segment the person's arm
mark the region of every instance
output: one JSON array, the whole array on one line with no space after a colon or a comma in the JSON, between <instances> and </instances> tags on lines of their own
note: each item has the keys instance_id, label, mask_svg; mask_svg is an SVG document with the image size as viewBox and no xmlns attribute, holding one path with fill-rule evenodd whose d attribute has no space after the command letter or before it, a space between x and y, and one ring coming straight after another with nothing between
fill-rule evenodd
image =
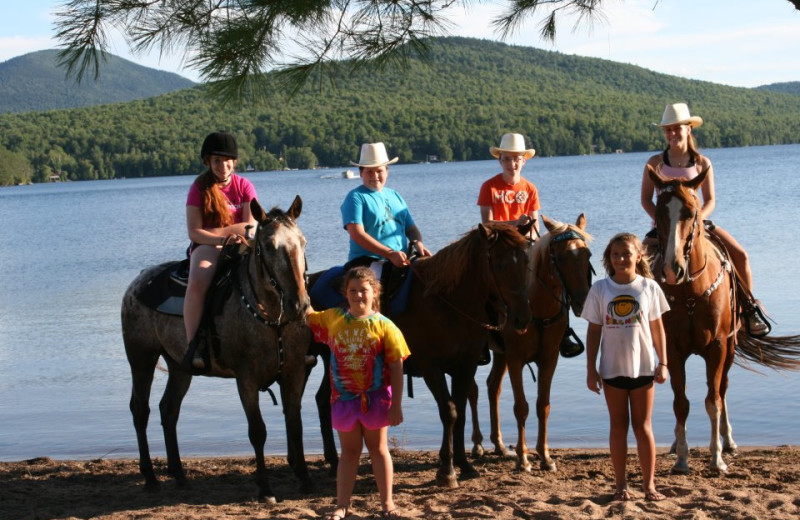
<instances>
[{"instance_id":1,"label":"person's arm","mask_svg":"<svg viewBox=\"0 0 800 520\"><path fill-rule=\"evenodd\" d=\"M602 325L589 322L587 330L586 348L587 368L587 385L590 390L599 394L602 387L602 380L599 375L597 368L597 357L599 350L600 343L602 335Z\"/></svg>"},{"instance_id":2,"label":"person's arm","mask_svg":"<svg viewBox=\"0 0 800 520\"><path fill-rule=\"evenodd\" d=\"M257 223L252 216L249 205L244 205L242 214L243 220L241 223L231 225L226 227L207 229L203 229L203 222L202 211L199 207L191 205L186 205L186 214L187 228L189 239L196 244L203 245L208 245L221 246L228 235L239 235L236 241L242 241L241 237L245 235L247 225L256 225Z\"/></svg>"},{"instance_id":3,"label":"person's arm","mask_svg":"<svg viewBox=\"0 0 800 520\"><path fill-rule=\"evenodd\" d=\"M357 244L366 250L374 254L387 259L395 266L400 267L407 265L408 261L406 254L402 251L395 251L384 245L367 233L362 224L348 223L346 228L351 239Z\"/></svg>"},{"instance_id":4,"label":"person's arm","mask_svg":"<svg viewBox=\"0 0 800 520\"><path fill-rule=\"evenodd\" d=\"M403 390L403 361L399 360L388 364L390 373L392 393L392 400L388 415L389 425L396 426L403 422L403 414L401 405Z\"/></svg>"},{"instance_id":5,"label":"person's arm","mask_svg":"<svg viewBox=\"0 0 800 520\"><path fill-rule=\"evenodd\" d=\"M703 205L700 212L700 216L701 220L708 220L715 207L715 189L713 165L712 166L711 161L704 157L700 166L700 171L707 168L706 178L701 186L701 192L703 201Z\"/></svg>"},{"instance_id":6,"label":"person's arm","mask_svg":"<svg viewBox=\"0 0 800 520\"><path fill-rule=\"evenodd\" d=\"M666 338L662 319L660 317L650 322L650 329L656 354L658 358L658 364L655 370L655 382L662 383L666 381L668 376L668 363L666 349Z\"/></svg>"},{"instance_id":7,"label":"person's arm","mask_svg":"<svg viewBox=\"0 0 800 520\"><path fill-rule=\"evenodd\" d=\"M643 208L653 221L655 222L656 206L653 200L653 196L655 189L654 185L648 174L648 166L649 166L657 170L652 158L651 158L646 165L644 169L641 185L640 201Z\"/></svg>"},{"instance_id":8,"label":"person's arm","mask_svg":"<svg viewBox=\"0 0 800 520\"><path fill-rule=\"evenodd\" d=\"M416 248L421 256L425 257L427 256L431 256L432 253L425 247L422 241L422 236L419 230L416 225L410 225L406 230L406 236L410 243L416 243Z\"/></svg>"}]
</instances>

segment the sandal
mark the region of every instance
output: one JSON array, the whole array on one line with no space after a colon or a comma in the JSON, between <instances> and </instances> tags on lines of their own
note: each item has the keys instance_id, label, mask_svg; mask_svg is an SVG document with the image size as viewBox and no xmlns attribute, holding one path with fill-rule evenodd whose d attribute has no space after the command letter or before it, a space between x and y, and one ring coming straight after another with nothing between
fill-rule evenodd
<instances>
[{"instance_id":1,"label":"sandal","mask_svg":"<svg viewBox=\"0 0 800 520\"><path fill-rule=\"evenodd\" d=\"M337 507L333 513L325 515L322 520L343 520L350 515L349 507ZM340 514L339 512L343 512Z\"/></svg>"},{"instance_id":2,"label":"sandal","mask_svg":"<svg viewBox=\"0 0 800 520\"><path fill-rule=\"evenodd\" d=\"M634 500L628 489L623 489L621 490L617 490L614 495L613 498L614 501L627 501Z\"/></svg>"},{"instance_id":3,"label":"sandal","mask_svg":"<svg viewBox=\"0 0 800 520\"><path fill-rule=\"evenodd\" d=\"M380 518L387 519L400 519L404 518L399 512L397 508L390 510L381 512Z\"/></svg>"},{"instance_id":4,"label":"sandal","mask_svg":"<svg viewBox=\"0 0 800 520\"><path fill-rule=\"evenodd\" d=\"M647 501L651 501L651 502L664 500L667 497L661 493L657 491L650 491L645 493L645 500Z\"/></svg>"}]
</instances>

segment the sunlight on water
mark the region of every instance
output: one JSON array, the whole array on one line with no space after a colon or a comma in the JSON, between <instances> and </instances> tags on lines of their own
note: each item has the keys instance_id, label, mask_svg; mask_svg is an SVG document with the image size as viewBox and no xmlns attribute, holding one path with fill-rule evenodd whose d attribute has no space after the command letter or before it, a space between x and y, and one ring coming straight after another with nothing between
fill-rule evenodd
<instances>
[{"instance_id":1,"label":"sunlight on water","mask_svg":"<svg viewBox=\"0 0 800 520\"><path fill-rule=\"evenodd\" d=\"M128 408L130 375L122 344L119 322L120 301L127 284L146 266L183 257L186 248L184 203L191 176L39 185L0 189L0 243L4 244L0 257L0 460L18 460L42 455L57 458L137 457L136 441ZM794 230L800 181L794 171L800 157L800 145L706 151L715 165L719 205L713 219L741 241L751 254L757 294L777 323L774 334L800 334L800 289L795 262L800 253ZM650 223L639 205L639 186L646 153L584 157L536 158L527 164L523 173L537 185L546 216L572 222L582 211L588 215L588 231L595 236L593 265L601 271L600 255L610 236L622 230L644 234ZM435 251L460 237L480 220L476 202L479 184L499 170L495 161L392 166L388 184L405 197L430 249ZM340 223L339 206L346 193L360 181L323 177L339 170L249 173L266 208L276 205L286 209L298 193L304 201L300 224L308 240L307 256L311 272L345 261L348 238ZM763 376L734 367L729 398L735 438L740 445L775 445L796 443L800 429L800 374L766 371ZM183 455L251 454L246 423L233 381L196 377L182 407L179 435ZM553 387L549 438L552 447L607 447L607 416L603 399L585 388L585 356L560 360ZM437 449L441 438L437 409L421 378L414 381L415 399L404 399L406 422L389 433L399 447ZM689 445L708 446L710 429L704 409L705 379L701 360L693 357L689 363ZM307 454L322 452L313 396L321 376L319 367L313 372L303 404L304 437ZM286 453L282 411L265 395L260 402L268 430L267 452L273 454ZM664 447L672 442L671 388L657 386L654 427L657 444ZM154 456L164 456L163 441L157 411L167 374L157 370L150 404L153 411L148 431ZM501 403L505 444L517 443L510 389L506 378ZM480 423L489 449L488 405L485 396L486 366L478 370ZM524 379L532 413L528 423L528 445L536 443L535 386L527 370ZM585 322L572 317L572 325L585 338Z\"/></svg>"}]
</instances>

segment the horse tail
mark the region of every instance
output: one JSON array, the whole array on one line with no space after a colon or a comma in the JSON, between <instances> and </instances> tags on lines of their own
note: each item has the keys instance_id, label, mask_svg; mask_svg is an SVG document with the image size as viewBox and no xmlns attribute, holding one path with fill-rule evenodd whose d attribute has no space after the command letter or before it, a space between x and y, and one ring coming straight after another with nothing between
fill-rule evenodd
<instances>
[{"instance_id":1,"label":"horse tail","mask_svg":"<svg viewBox=\"0 0 800 520\"><path fill-rule=\"evenodd\" d=\"M753 370L752 364L756 364L777 370L800 370L800 335L782 336L767 336L759 339L749 336L743 329L737 333L736 355L735 362L744 368Z\"/></svg>"}]
</instances>

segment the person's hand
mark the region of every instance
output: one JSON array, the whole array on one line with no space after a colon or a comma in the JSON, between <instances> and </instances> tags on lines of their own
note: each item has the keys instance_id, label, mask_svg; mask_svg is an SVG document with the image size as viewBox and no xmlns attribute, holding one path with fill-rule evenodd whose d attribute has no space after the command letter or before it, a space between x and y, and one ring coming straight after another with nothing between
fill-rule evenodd
<instances>
[{"instance_id":1,"label":"person's hand","mask_svg":"<svg viewBox=\"0 0 800 520\"><path fill-rule=\"evenodd\" d=\"M421 240L417 240L415 244L415 246L419 254L419 256L425 257L432 256L432 252L425 247Z\"/></svg>"},{"instance_id":2,"label":"person's hand","mask_svg":"<svg viewBox=\"0 0 800 520\"><path fill-rule=\"evenodd\" d=\"M397 426L403 422L403 414L401 405L399 401L393 400L388 413L388 419L390 426Z\"/></svg>"},{"instance_id":3,"label":"person's hand","mask_svg":"<svg viewBox=\"0 0 800 520\"><path fill-rule=\"evenodd\" d=\"M659 363L655 371L655 376L654 378L655 382L661 384L667 381L669 373L668 374L668 369L667 364Z\"/></svg>"},{"instance_id":4,"label":"person's hand","mask_svg":"<svg viewBox=\"0 0 800 520\"><path fill-rule=\"evenodd\" d=\"M531 217L527 214L523 214L518 217L517 224L519 226L523 226L531 222L532 221Z\"/></svg>"},{"instance_id":5,"label":"person's hand","mask_svg":"<svg viewBox=\"0 0 800 520\"><path fill-rule=\"evenodd\" d=\"M602 388L602 380L599 375L597 371L594 367L590 367L587 371L587 387L592 391L600 395L600 391Z\"/></svg>"},{"instance_id":6,"label":"person's hand","mask_svg":"<svg viewBox=\"0 0 800 520\"><path fill-rule=\"evenodd\" d=\"M404 252L392 250L386 257L394 266L399 267L403 267L408 265L409 263L407 256Z\"/></svg>"}]
</instances>

